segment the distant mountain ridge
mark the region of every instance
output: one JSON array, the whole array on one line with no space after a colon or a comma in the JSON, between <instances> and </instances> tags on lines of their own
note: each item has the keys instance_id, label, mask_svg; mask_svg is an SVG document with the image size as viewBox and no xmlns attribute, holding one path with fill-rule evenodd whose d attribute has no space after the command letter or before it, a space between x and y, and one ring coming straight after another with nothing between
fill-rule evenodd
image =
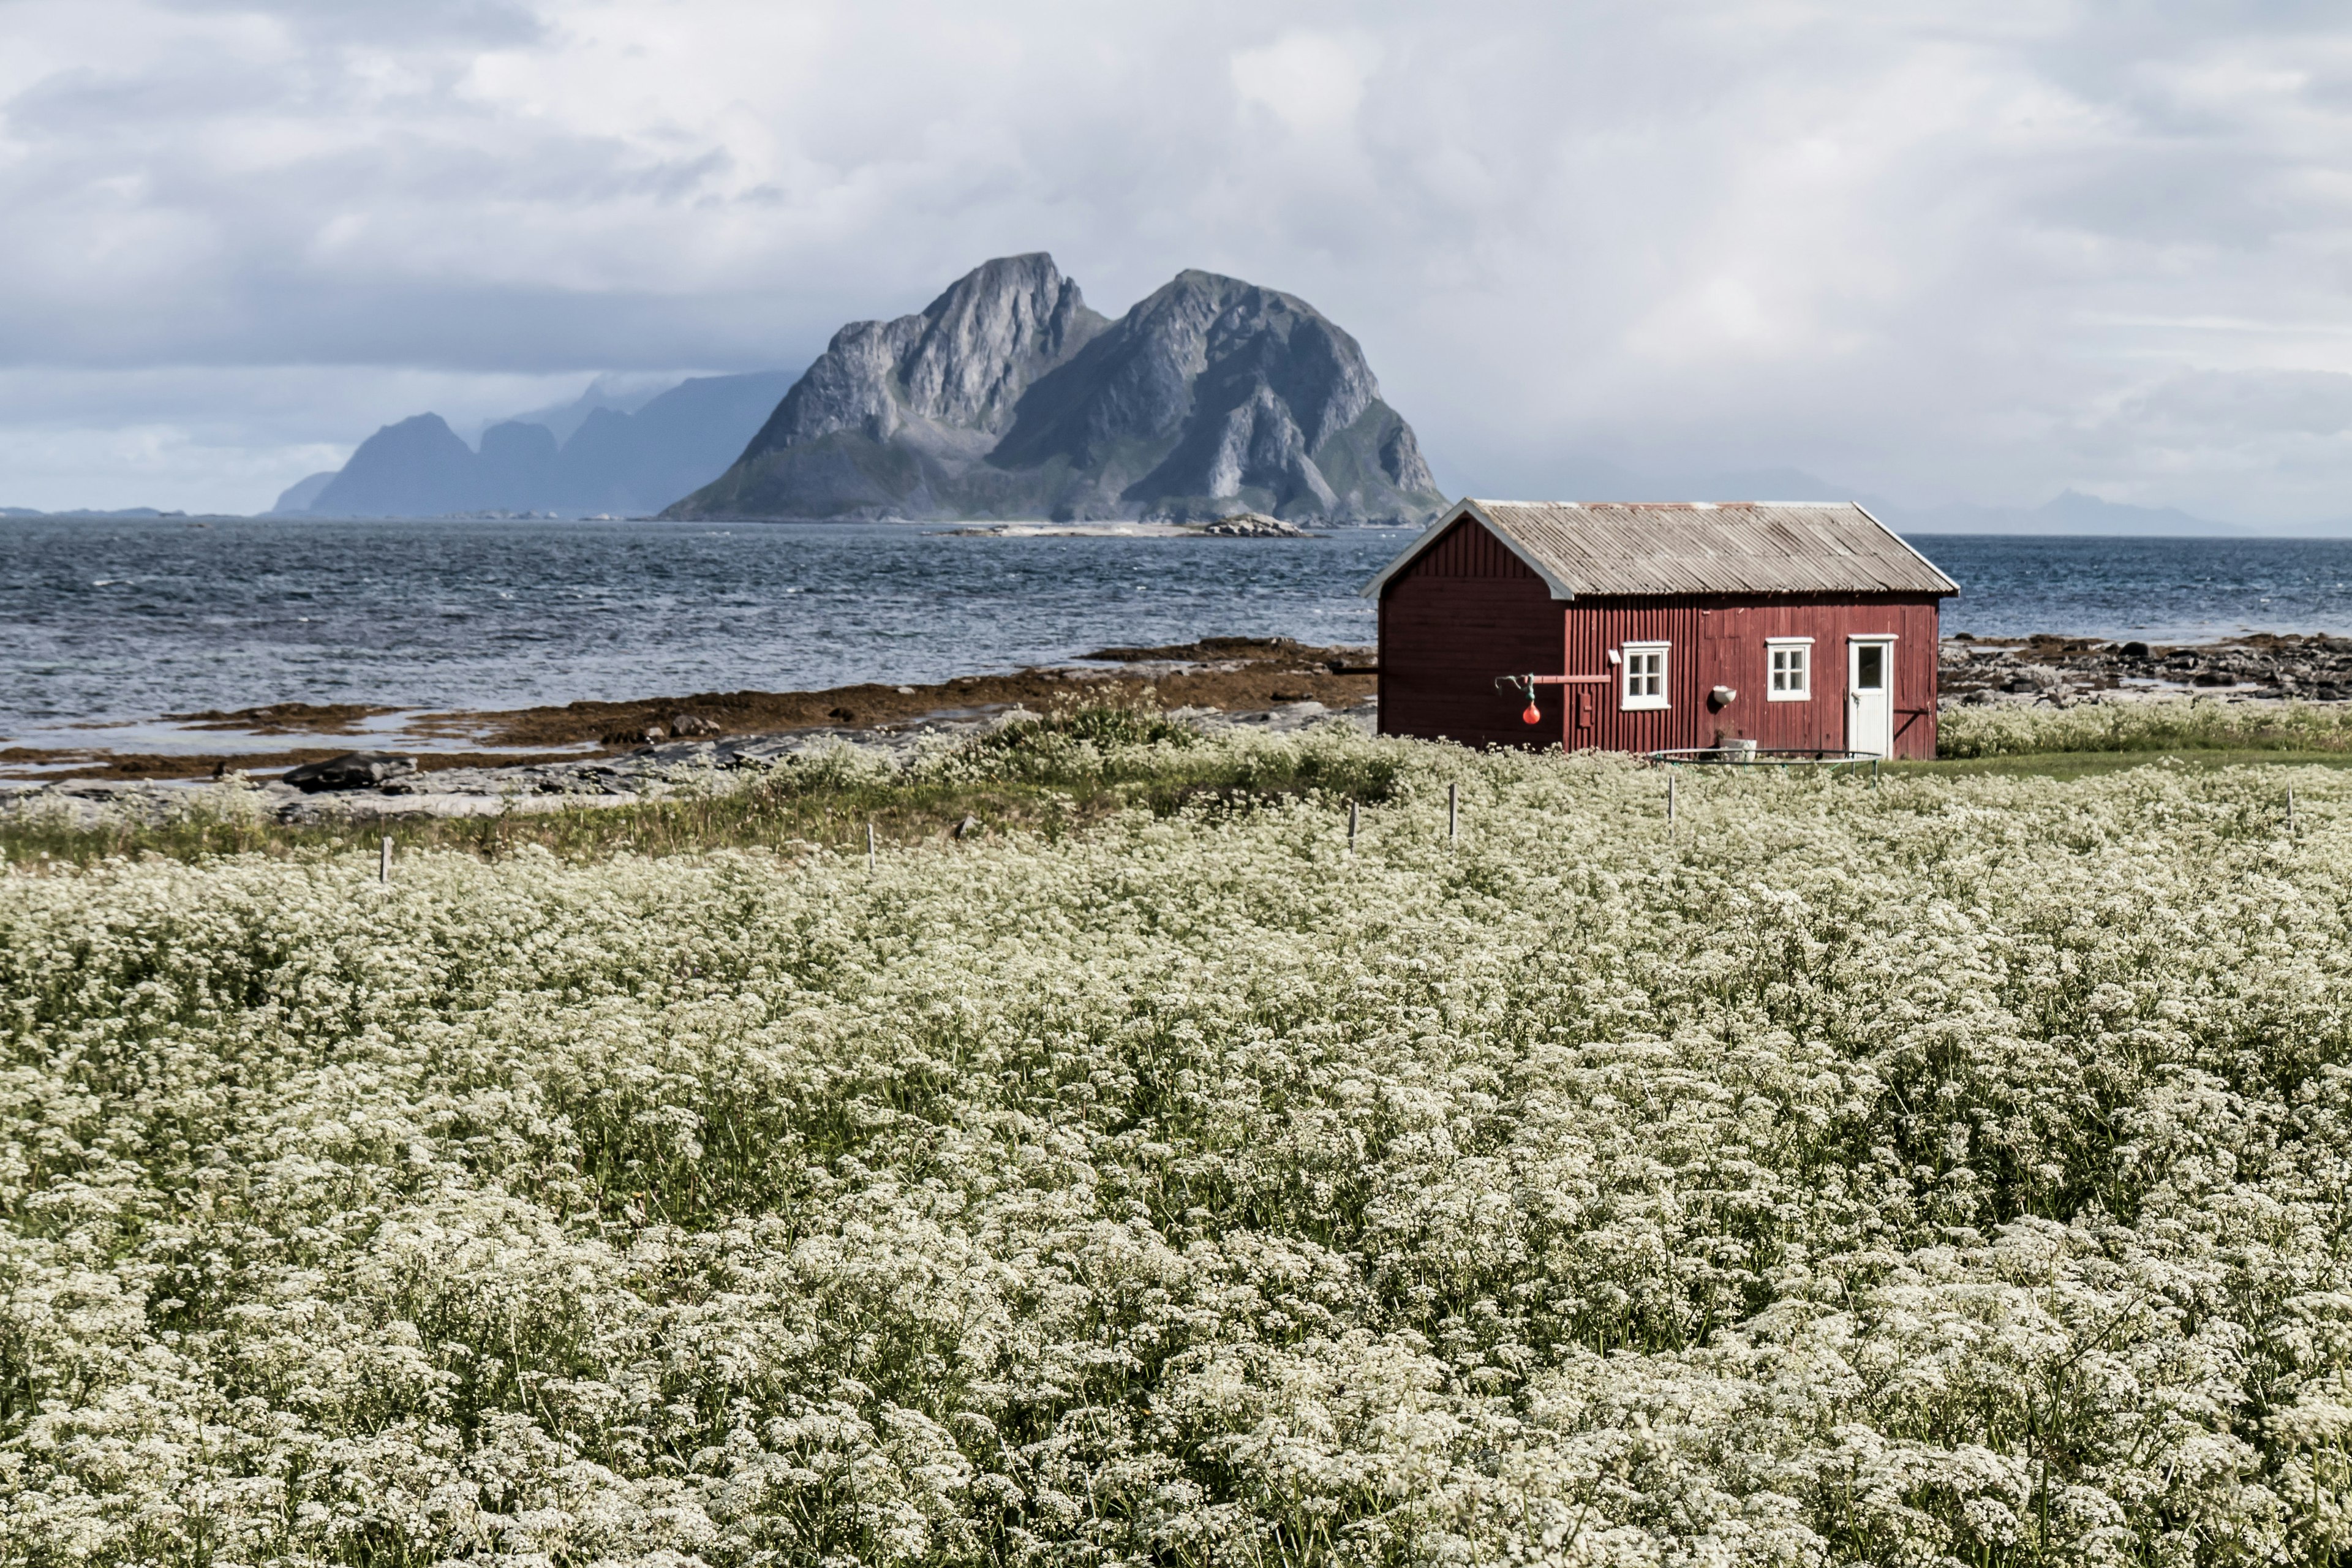
<instances>
[{"instance_id":1,"label":"distant mountain ridge","mask_svg":"<svg viewBox=\"0 0 2352 1568\"><path fill-rule=\"evenodd\" d=\"M2005 507L1971 504L1916 505L1872 495L1799 469L1783 468L1733 472L1636 471L1598 459L1570 458L1562 465L1569 477L1556 487L1566 500L1833 500L1858 502L1902 535L2049 535L2107 537L2239 539L2352 539L2352 518L2298 524L2252 525L2214 521L2179 510L2112 501L2070 489L2035 507Z\"/></svg>"},{"instance_id":2,"label":"distant mountain ridge","mask_svg":"<svg viewBox=\"0 0 2352 1568\"><path fill-rule=\"evenodd\" d=\"M1047 254L1036 253L985 262L915 315L845 325L726 473L664 514L680 518L1202 518L1251 509L1297 521L1425 520L1444 504L1408 423L1386 405L1357 341L1297 297L1204 271L1184 271L1114 322L1090 309Z\"/></svg>"},{"instance_id":3,"label":"distant mountain ridge","mask_svg":"<svg viewBox=\"0 0 2352 1568\"><path fill-rule=\"evenodd\" d=\"M281 496L275 511L290 515L397 517L488 510L547 510L568 514L651 514L725 470L793 379L784 372L689 379L627 414L604 405L589 408L566 440L539 423L510 419L487 427L477 452L436 414L422 414L383 427L362 443L341 471L305 479Z\"/></svg>"},{"instance_id":4,"label":"distant mountain ridge","mask_svg":"<svg viewBox=\"0 0 2352 1568\"><path fill-rule=\"evenodd\" d=\"M611 376L600 375L577 398L511 416L513 422L541 425L551 430L560 444L567 440L596 408L608 408L622 414L634 414L655 398L682 384L684 377L672 377L626 391L617 390Z\"/></svg>"},{"instance_id":5,"label":"distant mountain ridge","mask_svg":"<svg viewBox=\"0 0 2352 1568\"><path fill-rule=\"evenodd\" d=\"M98 509L81 508L50 511L16 507L0 507L0 518L37 519L123 520L206 519L221 514L139 507L117 509Z\"/></svg>"},{"instance_id":6,"label":"distant mountain ridge","mask_svg":"<svg viewBox=\"0 0 2352 1568\"><path fill-rule=\"evenodd\" d=\"M2070 489L2036 508L1994 508L1962 504L1939 507L1893 507L1892 510L1912 532L1935 533L2052 534L2129 537L2237 538L2340 536L2347 525L2338 522L2265 530L2200 518L2176 508L2152 508L2110 501Z\"/></svg>"}]
</instances>

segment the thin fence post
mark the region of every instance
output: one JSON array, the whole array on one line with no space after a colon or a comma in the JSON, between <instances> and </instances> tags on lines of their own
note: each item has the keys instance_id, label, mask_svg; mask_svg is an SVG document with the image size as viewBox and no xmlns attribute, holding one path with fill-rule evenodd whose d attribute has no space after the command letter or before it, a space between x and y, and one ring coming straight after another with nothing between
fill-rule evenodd
<instances>
[{"instance_id":1,"label":"thin fence post","mask_svg":"<svg viewBox=\"0 0 2352 1568\"><path fill-rule=\"evenodd\" d=\"M1666 802L1666 820L1671 834L1676 819L1678 771L1669 765L1669 777Z\"/></svg>"},{"instance_id":2,"label":"thin fence post","mask_svg":"<svg viewBox=\"0 0 2352 1568\"><path fill-rule=\"evenodd\" d=\"M379 882L383 885L390 885L393 851L393 838L387 835L381 840L379 864Z\"/></svg>"},{"instance_id":3,"label":"thin fence post","mask_svg":"<svg viewBox=\"0 0 2352 1568\"><path fill-rule=\"evenodd\" d=\"M1355 854L1360 820L1360 803L1351 800L1349 808L1348 836L1348 851L1350 856Z\"/></svg>"},{"instance_id":4,"label":"thin fence post","mask_svg":"<svg viewBox=\"0 0 2352 1568\"><path fill-rule=\"evenodd\" d=\"M1458 845L1459 830L1459 785L1457 782L1448 784L1448 847Z\"/></svg>"},{"instance_id":5,"label":"thin fence post","mask_svg":"<svg viewBox=\"0 0 2352 1568\"><path fill-rule=\"evenodd\" d=\"M877 867L876 833L874 825L870 819L866 826L866 839L869 873L873 873Z\"/></svg>"},{"instance_id":6,"label":"thin fence post","mask_svg":"<svg viewBox=\"0 0 2352 1568\"><path fill-rule=\"evenodd\" d=\"M2291 785L2286 791L2286 804L2287 826L2290 837L2296 837L2298 832L2294 794Z\"/></svg>"}]
</instances>

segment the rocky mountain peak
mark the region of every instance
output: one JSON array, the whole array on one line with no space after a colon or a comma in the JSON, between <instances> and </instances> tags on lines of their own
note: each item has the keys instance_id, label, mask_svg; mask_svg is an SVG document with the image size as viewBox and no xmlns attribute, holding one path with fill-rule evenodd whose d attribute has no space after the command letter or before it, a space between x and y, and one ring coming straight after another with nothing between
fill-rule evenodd
<instances>
[{"instance_id":1,"label":"rocky mountain peak","mask_svg":"<svg viewBox=\"0 0 2352 1568\"><path fill-rule=\"evenodd\" d=\"M1149 472L1122 489L1117 501L1133 504L1179 497L1204 503L1253 491L1275 508L1328 516L1347 510L1315 456L1381 403L1379 385L1356 340L1299 298L1218 274L1188 269L1135 307L1084 355L1099 381L1102 394L1068 411L1040 405L1037 427L1014 430L1005 443L1012 453L1030 457L1065 445L1095 456L1141 441L1170 440L1171 447ZM1434 484L1402 419L1374 440L1368 455L1388 489L1405 493L1434 493Z\"/></svg>"},{"instance_id":2,"label":"rocky mountain peak","mask_svg":"<svg viewBox=\"0 0 2352 1568\"><path fill-rule=\"evenodd\" d=\"M836 332L825 352L788 395L745 455L804 445L837 431L856 429L877 442L902 436L920 446L953 450L971 447L971 437L1001 434L1029 385L1109 323L1087 307L1076 282L1064 278L1049 255L1036 253L991 260L956 282L917 315L851 323Z\"/></svg>"},{"instance_id":3,"label":"rocky mountain peak","mask_svg":"<svg viewBox=\"0 0 2352 1568\"><path fill-rule=\"evenodd\" d=\"M1188 269L1138 307L1134 316L1139 332L1165 336L1171 350L1199 374L1209 374L1228 384L1230 403L1246 402L1261 384L1291 406L1310 446L1318 446L1354 421L1381 394L1357 342L1302 299L1213 273Z\"/></svg>"},{"instance_id":4,"label":"rocky mountain peak","mask_svg":"<svg viewBox=\"0 0 2352 1568\"><path fill-rule=\"evenodd\" d=\"M899 374L908 410L936 422L1000 431L1009 426L1020 396L1039 374L1059 363L1109 323L1086 306L1076 283L1061 276L1050 255L1035 253L987 262L936 299L920 316L925 330Z\"/></svg>"},{"instance_id":5,"label":"rocky mountain peak","mask_svg":"<svg viewBox=\"0 0 2352 1568\"><path fill-rule=\"evenodd\" d=\"M1223 515L1244 504L1290 517L1423 519L1443 503L1408 425L1386 405L1359 342L1300 298L1213 272L1188 268L1112 323L1085 306L1076 285L1043 253L992 260L958 281L919 314L843 327L728 475L671 510L677 516L1134 517Z\"/></svg>"}]
</instances>

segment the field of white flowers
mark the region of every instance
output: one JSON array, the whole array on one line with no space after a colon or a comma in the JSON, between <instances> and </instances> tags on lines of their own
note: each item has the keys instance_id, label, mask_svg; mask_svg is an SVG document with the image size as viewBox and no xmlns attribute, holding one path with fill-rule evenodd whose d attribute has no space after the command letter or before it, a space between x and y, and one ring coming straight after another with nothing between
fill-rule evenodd
<instances>
[{"instance_id":1,"label":"field of white flowers","mask_svg":"<svg viewBox=\"0 0 2352 1568\"><path fill-rule=\"evenodd\" d=\"M1000 835L882 856L736 851L666 858L415 854L380 888L372 855L130 863L0 881L0 1561L54 1563L2326 1563L2352 1548L2352 845L2336 772L2146 766L2088 781L1686 775L1670 836L1660 774L1618 760L1507 757L1324 735L1288 743L1328 775L1383 778L1352 854L1336 795L1127 814L1055 841ZM1463 787L1463 842L1445 842L1446 784Z\"/></svg>"},{"instance_id":2,"label":"field of white flowers","mask_svg":"<svg viewBox=\"0 0 2352 1568\"><path fill-rule=\"evenodd\" d=\"M1943 757L1970 759L2032 753L2238 749L2255 751L2340 752L2352 748L2352 705L2339 703L2147 697L2112 693L2057 709L2036 703L1950 708L1939 719L1938 751Z\"/></svg>"}]
</instances>

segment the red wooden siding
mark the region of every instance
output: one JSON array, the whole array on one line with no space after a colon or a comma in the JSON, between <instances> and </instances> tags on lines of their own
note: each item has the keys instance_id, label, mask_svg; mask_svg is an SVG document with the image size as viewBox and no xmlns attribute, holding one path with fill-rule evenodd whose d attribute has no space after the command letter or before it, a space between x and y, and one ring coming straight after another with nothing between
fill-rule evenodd
<instances>
[{"instance_id":1,"label":"red wooden siding","mask_svg":"<svg viewBox=\"0 0 2352 1568\"><path fill-rule=\"evenodd\" d=\"M1559 732L1556 725L1526 726L1519 718L1525 699L1493 685L1497 674L1560 673L1559 605L1540 578L1482 527L1465 521L1439 539L1384 589L1380 605L1380 726L1381 733L1448 738L1470 745L1556 744ZM1557 701L1548 697L1542 704L1549 719L1556 717Z\"/></svg>"},{"instance_id":2,"label":"red wooden siding","mask_svg":"<svg viewBox=\"0 0 2352 1568\"><path fill-rule=\"evenodd\" d=\"M1893 637L1894 754L1906 758L1935 755L1938 601L1929 595L1811 598L1705 595L1553 600L1542 580L1486 530L1465 518L1389 584L1381 600L1381 731L1385 733L1448 738L1473 745L1538 744L1634 752L1712 745L1720 738L1749 738L1767 747L1845 749L1849 637ZM1624 712L1609 652L1643 640L1668 644L1668 709ZM1769 702L1768 637L1811 637L1811 696L1803 701ZM1525 697L1493 687L1498 674L1608 675L1608 686L1538 689L1543 723L1530 729L1518 719ZM1718 709L1708 699L1718 685L1737 694Z\"/></svg>"},{"instance_id":3,"label":"red wooden siding","mask_svg":"<svg viewBox=\"0 0 2352 1568\"><path fill-rule=\"evenodd\" d=\"M1622 712L1615 683L1597 690L1590 727L1580 725L1575 699L1568 699L1559 735L1567 748L1638 751L1714 745L1719 738L1754 739L1764 747L1844 749L1849 637L1892 636L1895 754L1900 758L1935 755L1937 606L1933 597L1817 601L1757 598L1580 599L1564 605L1564 673L1618 675L1606 654L1635 640L1668 643L1669 709ZM1803 701L1769 702L1768 637L1812 637L1811 697ZM1719 709L1710 702L1710 691L1721 685L1736 695Z\"/></svg>"}]
</instances>

